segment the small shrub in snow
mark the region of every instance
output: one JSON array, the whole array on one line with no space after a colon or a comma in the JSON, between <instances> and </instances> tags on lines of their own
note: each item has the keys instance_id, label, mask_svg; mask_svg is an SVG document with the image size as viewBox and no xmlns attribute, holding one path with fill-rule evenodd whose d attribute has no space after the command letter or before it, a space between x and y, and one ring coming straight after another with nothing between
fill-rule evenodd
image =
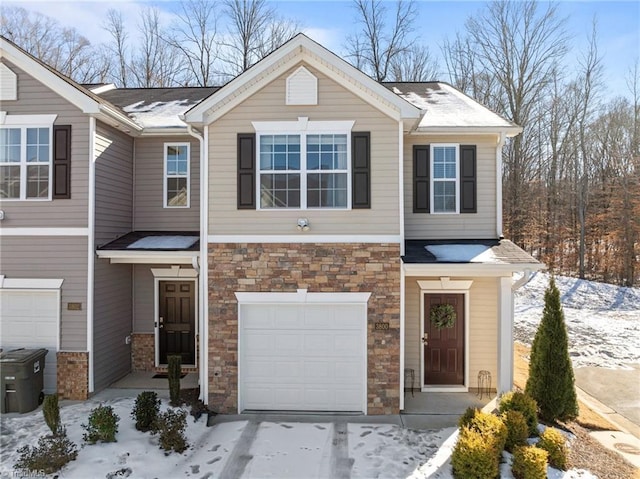
<instances>
[{"instance_id":1,"label":"small shrub in snow","mask_svg":"<svg viewBox=\"0 0 640 479\"><path fill-rule=\"evenodd\" d=\"M167 359L168 361L168 377L170 397L170 404L173 406L180 406L180 386L181 364L181 355L169 355Z\"/></svg>"},{"instance_id":2,"label":"small shrub in snow","mask_svg":"<svg viewBox=\"0 0 640 479\"><path fill-rule=\"evenodd\" d=\"M57 472L70 462L76 459L78 454L77 446L66 435L66 430L60 426L57 430L56 434L51 436L44 436L39 438L37 446L24 446L17 451L20 455L14 467L16 471L16 477L29 476L35 477L35 474L51 474Z\"/></svg>"},{"instance_id":3,"label":"small shrub in snow","mask_svg":"<svg viewBox=\"0 0 640 479\"><path fill-rule=\"evenodd\" d=\"M159 442L162 449L169 452L172 450L176 452L180 453L187 449L188 445L184 432L186 427L186 411L182 410L176 411L172 410L168 410L158 415L154 427L153 434L159 434Z\"/></svg>"},{"instance_id":4,"label":"small shrub in snow","mask_svg":"<svg viewBox=\"0 0 640 479\"><path fill-rule=\"evenodd\" d=\"M495 445L484 436L476 430L468 427L464 427L460 429L460 433L451 457L452 472L455 479L492 479L498 477L499 467L499 453L496 454Z\"/></svg>"},{"instance_id":5,"label":"small shrub in snow","mask_svg":"<svg viewBox=\"0 0 640 479\"><path fill-rule=\"evenodd\" d=\"M87 424L80 425L87 431L83 435L83 439L90 444L94 444L99 441L106 442L117 442L115 437L118 430L118 426L119 416L115 414L111 406L103 406L101 405L91 411Z\"/></svg>"},{"instance_id":6,"label":"small shrub in snow","mask_svg":"<svg viewBox=\"0 0 640 479\"><path fill-rule=\"evenodd\" d=\"M507 437L507 428L501 418L493 414L477 411L476 413L471 421L469 428L476 431L484 437L486 441L494 448L496 457L499 459L502 451L504 449Z\"/></svg>"},{"instance_id":7,"label":"small shrub in snow","mask_svg":"<svg viewBox=\"0 0 640 479\"><path fill-rule=\"evenodd\" d=\"M465 427L469 427L474 417L479 411L477 408L469 407L468 407L460 418L458 422L458 427L461 428Z\"/></svg>"},{"instance_id":8,"label":"small shrub in snow","mask_svg":"<svg viewBox=\"0 0 640 479\"><path fill-rule=\"evenodd\" d=\"M537 436L537 424L538 426L537 411L538 407L536 401L526 393L518 392L508 392L501 397L499 405L499 410L502 414L510 410L514 410L522 413L527 423L529 435L532 436Z\"/></svg>"},{"instance_id":9,"label":"small shrub in snow","mask_svg":"<svg viewBox=\"0 0 640 479\"><path fill-rule=\"evenodd\" d=\"M151 391L144 391L137 396L131 416L135 421L135 428L140 431L146 432L151 430L160 410L160 405L161 401L158 398L156 393Z\"/></svg>"},{"instance_id":10,"label":"small shrub in snow","mask_svg":"<svg viewBox=\"0 0 640 479\"><path fill-rule=\"evenodd\" d=\"M514 410L509 410L502 415L503 421L507 429L507 437L505 445L505 449L510 452L514 451L515 447L519 446L526 445L526 441L529 435L528 426L526 420L521 412Z\"/></svg>"},{"instance_id":11,"label":"small shrub in snow","mask_svg":"<svg viewBox=\"0 0 640 479\"><path fill-rule=\"evenodd\" d=\"M568 453L566 443L566 439L564 435L556 429L548 427L540 434L540 439L536 447L547 451L549 464L556 469L566 470L567 464L567 457Z\"/></svg>"},{"instance_id":12,"label":"small shrub in snow","mask_svg":"<svg viewBox=\"0 0 640 479\"><path fill-rule=\"evenodd\" d=\"M547 475L547 452L534 446L522 446L516 448L514 454L512 466L512 473L515 479L546 479Z\"/></svg>"},{"instance_id":13,"label":"small shrub in snow","mask_svg":"<svg viewBox=\"0 0 640 479\"><path fill-rule=\"evenodd\" d=\"M59 434L61 425L60 424L60 411L58 402L58 398L57 394L45 395L45 397L42 406L43 415L46 423L53 435Z\"/></svg>"}]
</instances>

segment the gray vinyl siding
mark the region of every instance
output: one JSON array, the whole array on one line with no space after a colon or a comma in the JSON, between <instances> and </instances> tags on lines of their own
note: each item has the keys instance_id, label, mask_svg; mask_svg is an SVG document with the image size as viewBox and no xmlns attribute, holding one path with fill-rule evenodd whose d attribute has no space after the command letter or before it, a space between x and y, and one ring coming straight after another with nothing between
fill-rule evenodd
<instances>
[{"instance_id":1,"label":"gray vinyl siding","mask_svg":"<svg viewBox=\"0 0 640 479\"><path fill-rule=\"evenodd\" d=\"M95 258L94 303L94 386L96 391L106 387L130 371L131 367L131 346L125 342L125 337L131 334L132 326L132 265L120 264L110 264L108 260L100 260ZM95 183L95 238L96 246L102 245L132 230L133 166L133 140L126 135L102 123L97 123L95 146L96 150Z\"/></svg>"},{"instance_id":2,"label":"gray vinyl siding","mask_svg":"<svg viewBox=\"0 0 640 479\"><path fill-rule=\"evenodd\" d=\"M224 115L209 126L209 235L282 235L299 234L296 228L298 217L308 218L311 226L310 235L347 235L370 234L399 235L399 136L398 123L390 118L331 79L306 64L307 69L318 78L318 106L285 106L285 79L301 65L297 65ZM348 210L311 209L269 210L237 210L237 133L254 133L252 121L297 121L299 117L308 117L308 121L355 121L352 131L369 131L371 135L371 208Z\"/></svg>"},{"instance_id":3,"label":"gray vinyl siding","mask_svg":"<svg viewBox=\"0 0 640 479\"><path fill-rule=\"evenodd\" d=\"M15 66L3 59L2 61L18 76L18 101L2 101L0 109L9 115L56 114L55 125L72 125L71 135L72 139L71 152L72 156L71 169L71 199L43 200L0 200L0 206L5 212L5 218L2 222L2 228L19 227L87 227L88 217L89 135L89 117L69 102Z\"/></svg>"},{"instance_id":4,"label":"gray vinyl siding","mask_svg":"<svg viewBox=\"0 0 640 479\"><path fill-rule=\"evenodd\" d=\"M154 278L150 269L155 267L167 269L168 265L157 265L138 264L133 265L134 271L134 314L133 331L136 333L154 333L155 311L154 303L155 299L154 286Z\"/></svg>"},{"instance_id":5,"label":"gray vinyl siding","mask_svg":"<svg viewBox=\"0 0 640 479\"><path fill-rule=\"evenodd\" d=\"M405 235L406 239L484 239L497 237L496 208L496 135L483 137L421 136L405 136L404 143L404 177ZM455 214L439 214L413 213L413 145L429 145L436 143L444 143L477 146L477 213Z\"/></svg>"},{"instance_id":6,"label":"gray vinyl siding","mask_svg":"<svg viewBox=\"0 0 640 479\"><path fill-rule=\"evenodd\" d=\"M87 351L86 337L87 311L87 237L13 236L0 236L0 273L8 278L64 279L61 290L61 351ZM82 304L82 311L69 311L66 305L71 302Z\"/></svg>"},{"instance_id":7,"label":"gray vinyl siding","mask_svg":"<svg viewBox=\"0 0 640 479\"><path fill-rule=\"evenodd\" d=\"M199 231L199 211L200 179L199 156L200 146L199 141L189 135L183 137L166 137L136 138L135 143L135 158L134 229L138 231L155 230L178 231ZM190 167L190 208L164 208L164 143L189 143L191 156Z\"/></svg>"}]
</instances>

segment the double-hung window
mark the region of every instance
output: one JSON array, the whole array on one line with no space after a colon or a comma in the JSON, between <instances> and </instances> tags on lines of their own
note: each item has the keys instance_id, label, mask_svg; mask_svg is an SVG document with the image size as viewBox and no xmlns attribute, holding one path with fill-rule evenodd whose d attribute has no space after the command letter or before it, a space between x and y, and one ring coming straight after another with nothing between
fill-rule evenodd
<instances>
[{"instance_id":1,"label":"double-hung window","mask_svg":"<svg viewBox=\"0 0 640 479\"><path fill-rule=\"evenodd\" d=\"M190 205L190 143L164 143L164 207L171 208L188 208Z\"/></svg>"},{"instance_id":2,"label":"double-hung window","mask_svg":"<svg viewBox=\"0 0 640 479\"><path fill-rule=\"evenodd\" d=\"M260 122L253 123L258 131L258 196L260 209L346 209L350 208L350 132L353 122L304 122L291 122L269 123L269 127L278 126L279 132L260 132Z\"/></svg>"},{"instance_id":3,"label":"double-hung window","mask_svg":"<svg viewBox=\"0 0 640 479\"><path fill-rule=\"evenodd\" d=\"M438 144L432 144L430 153L431 161L431 190L432 194L431 203L431 213L459 213L459 180L458 176L459 172L459 152L458 145Z\"/></svg>"},{"instance_id":4,"label":"double-hung window","mask_svg":"<svg viewBox=\"0 0 640 479\"><path fill-rule=\"evenodd\" d=\"M10 125L0 127L0 199L29 200L39 199L44 200L51 199L52 159L52 125L38 125L28 126Z\"/></svg>"}]
</instances>

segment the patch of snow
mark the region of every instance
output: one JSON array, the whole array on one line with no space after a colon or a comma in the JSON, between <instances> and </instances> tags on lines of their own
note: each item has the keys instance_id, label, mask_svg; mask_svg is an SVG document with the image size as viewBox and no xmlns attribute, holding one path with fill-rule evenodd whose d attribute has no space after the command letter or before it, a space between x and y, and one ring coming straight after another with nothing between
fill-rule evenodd
<instances>
[{"instance_id":1,"label":"patch of snow","mask_svg":"<svg viewBox=\"0 0 640 479\"><path fill-rule=\"evenodd\" d=\"M425 246L425 249L435 256L438 261L443 262L461 262L484 263L491 263L497 261L490 247L483 245L447 244L449 245L435 245Z\"/></svg>"},{"instance_id":2,"label":"patch of snow","mask_svg":"<svg viewBox=\"0 0 640 479\"><path fill-rule=\"evenodd\" d=\"M149 236L136 241L133 243L127 246L127 249L185 249L190 247L197 242L198 238L197 236L185 236L174 235L170 236Z\"/></svg>"},{"instance_id":3,"label":"patch of snow","mask_svg":"<svg viewBox=\"0 0 640 479\"><path fill-rule=\"evenodd\" d=\"M599 479L590 472L582 469L572 469L567 471L563 471L547 466L547 479ZM507 451L503 451L502 456L502 461L500 465L500 479L514 479L511 469L513 461L513 455Z\"/></svg>"},{"instance_id":4,"label":"patch of snow","mask_svg":"<svg viewBox=\"0 0 640 479\"><path fill-rule=\"evenodd\" d=\"M127 113L141 126L145 128L156 128L187 127L186 123L181 120L178 116L183 114L197 103L191 100L185 99L166 102L155 102L147 104L143 101L134 103L123 108L123 110Z\"/></svg>"},{"instance_id":5,"label":"patch of snow","mask_svg":"<svg viewBox=\"0 0 640 479\"><path fill-rule=\"evenodd\" d=\"M569 352L572 359L574 368L592 366L616 369L630 369L629 364L640 362L640 288L630 288L561 276L555 276L556 284L559 289L569 337ZM549 275L545 273L536 273L530 282L515 292L514 333L516 339L526 344L531 345L541 319L544 306L544 293L549 283Z\"/></svg>"}]
</instances>

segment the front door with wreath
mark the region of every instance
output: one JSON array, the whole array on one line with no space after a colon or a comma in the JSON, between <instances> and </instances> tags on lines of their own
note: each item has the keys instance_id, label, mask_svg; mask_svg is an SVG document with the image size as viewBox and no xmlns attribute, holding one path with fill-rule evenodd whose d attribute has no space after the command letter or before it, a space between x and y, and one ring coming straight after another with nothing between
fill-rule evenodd
<instances>
[{"instance_id":1,"label":"front door with wreath","mask_svg":"<svg viewBox=\"0 0 640 479\"><path fill-rule=\"evenodd\" d=\"M464 365L465 359L464 342L464 294L425 294L424 301L424 334L422 340L424 351L424 385L464 385Z\"/></svg>"}]
</instances>

